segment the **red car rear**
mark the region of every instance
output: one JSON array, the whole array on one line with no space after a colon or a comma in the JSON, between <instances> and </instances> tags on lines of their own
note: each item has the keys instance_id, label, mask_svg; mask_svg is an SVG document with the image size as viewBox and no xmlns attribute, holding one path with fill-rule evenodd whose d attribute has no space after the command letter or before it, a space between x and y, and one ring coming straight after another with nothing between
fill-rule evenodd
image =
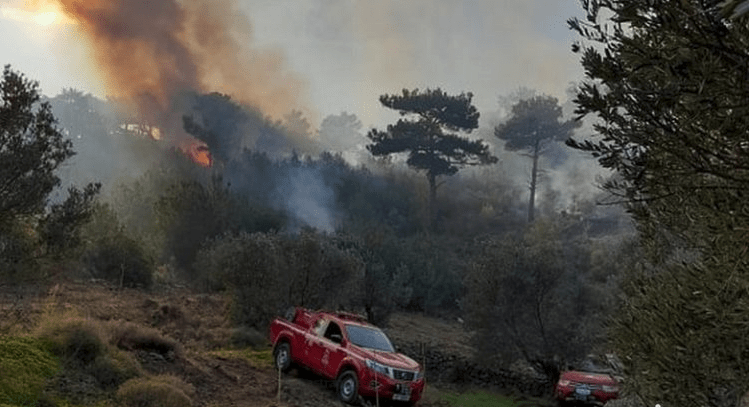
<instances>
[{"instance_id":1,"label":"red car rear","mask_svg":"<svg viewBox=\"0 0 749 407\"><path fill-rule=\"evenodd\" d=\"M618 398L619 394L619 384L617 380L609 374L578 371L567 371L562 373L555 389L555 394L558 401L562 404L570 402L576 402L585 404L602 406L608 401Z\"/></svg>"}]
</instances>

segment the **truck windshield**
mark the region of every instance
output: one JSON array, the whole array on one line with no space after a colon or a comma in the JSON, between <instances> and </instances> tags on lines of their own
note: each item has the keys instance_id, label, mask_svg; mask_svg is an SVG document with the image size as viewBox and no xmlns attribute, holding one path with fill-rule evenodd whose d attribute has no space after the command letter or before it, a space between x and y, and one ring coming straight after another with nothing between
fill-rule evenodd
<instances>
[{"instance_id":1,"label":"truck windshield","mask_svg":"<svg viewBox=\"0 0 749 407\"><path fill-rule=\"evenodd\" d=\"M370 328L357 325L346 325L346 330L349 340L355 345L365 348L388 352L394 352L394 349L389 339L381 330L374 328Z\"/></svg>"}]
</instances>

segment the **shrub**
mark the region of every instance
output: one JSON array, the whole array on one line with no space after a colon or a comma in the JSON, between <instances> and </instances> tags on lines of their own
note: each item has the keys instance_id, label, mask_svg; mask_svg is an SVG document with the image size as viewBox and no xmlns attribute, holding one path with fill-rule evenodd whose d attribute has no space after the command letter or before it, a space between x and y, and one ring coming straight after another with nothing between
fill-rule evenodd
<instances>
[{"instance_id":1,"label":"shrub","mask_svg":"<svg viewBox=\"0 0 749 407\"><path fill-rule=\"evenodd\" d=\"M227 235L215 240L201 251L195 268L232 291L233 295L232 312L236 323L263 330L270 320L293 304L312 308L345 306L350 300L352 291L350 282L361 273L362 263L357 256L336 246L329 237L310 231L304 231L297 235L286 235L274 233L265 233Z\"/></svg>"},{"instance_id":2,"label":"shrub","mask_svg":"<svg viewBox=\"0 0 749 407\"><path fill-rule=\"evenodd\" d=\"M174 376L164 375L148 378L139 378L130 380L122 385L117 392L117 397L125 407L188 407L193 405L191 397L194 391L191 385Z\"/></svg>"},{"instance_id":3,"label":"shrub","mask_svg":"<svg viewBox=\"0 0 749 407\"><path fill-rule=\"evenodd\" d=\"M142 375L142 370L140 365L137 361L131 354L118 350L111 350L108 354L97 358L87 367L86 372L95 378L99 387L105 390L113 390L128 380Z\"/></svg>"},{"instance_id":4,"label":"shrub","mask_svg":"<svg viewBox=\"0 0 749 407\"><path fill-rule=\"evenodd\" d=\"M121 349L130 350L140 350L158 353L168 359L182 356L182 349L179 343L175 340L165 336L157 329L142 326L132 323L127 322L122 324L112 325L110 335L110 343Z\"/></svg>"},{"instance_id":5,"label":"shrub","mask_svg":"<svg viewBox=\"0 0 749 407\"><path fill-rule=\"evenodd\" d=\"M64 369L62 375L63 383L67 379L79 382L86 391L68 389L65 385L61 389L63 393L70 392L98 394L103 390L112 390L116 388L127 380L141 375L142 371L138 362L129 354L107 346L107 327L100 322L76 317L59 317L49 316L46 320L42 322L38 336L43 340L54 354L61 358ZM89 383L88 387L82 383Z\"/></svg>"},{"instance_id":6,"label":"shrub","mask_svg":"<svg viewBox=\"0 0 749 407\"><path fill-rule=\"evenodd\" d=\"M267 344L267 339L265 335L256 329L244 326L240 326L240 327L233 329L231 333L231 344L236 347L243 347L260 348Z\"/></svg>"},{"instance_id":7,"label":"shrub","mask_svg":"<svg viewBox=\"0 0 749 407\"><path fill-rule=\"evenodd\" d=\"M13 283L20 283L38 276L39 274L34 252L37 248L35 232L31 223L18 220L17 221L0 223L0 277L4 282Z\"/></svg>"},{"instance_id":8,"label":"shrub","mask_svg":"<svg viewBox=\"0 0 749 407\"><path fill-rule=\"evenodd\" d=\"M58 361L48 350L43 342L37 339L28 337L2 337L0 341L0 388L0 403L23 406L35 404L40 396L46 379L54 375L58 368Z\"/></svg>"},{"instance_id":9,"label":"shrub","mask_svg":"<svg viewBox=\"0 0 749 407\"><path fill-rule=\"evenodd\" d=\"M101 326L95 322L80 318L63 318L56 320L49 318L49 320L42 323L40 338L47 341L52 352L62 359L63 364L75 367L81 367L86 366L105 353L106 348L103 339L103 334Z\"/></svg>"},{"instance_id":10,"label":"shrub","mask_svg":"<svg viewBox=\"0 0 749 407\"><path fill-rule=\"evenodd\" d=\"M83 259L92 275L130 288L150 288L153 282L154 262L138 242L120 233L112 237L106 237L98 240L96 244L85 253Z\"/></svg>"}]
</instances>

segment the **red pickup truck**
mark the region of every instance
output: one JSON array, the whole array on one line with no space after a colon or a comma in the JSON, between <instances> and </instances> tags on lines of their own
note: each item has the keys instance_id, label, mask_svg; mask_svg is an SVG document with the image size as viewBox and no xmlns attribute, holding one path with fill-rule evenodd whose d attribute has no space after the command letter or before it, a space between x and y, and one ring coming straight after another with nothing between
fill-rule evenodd
<instances>
[{"instance_id":1,"label":"red pickup truck","mask_svg":"<svg viewBox=\"0 0 749 407\"><path fill-rule=\"evenodd\" d=\"M312 311L297 307L289 319L277 318L270 324L270 336L276 368L287 372L293 363L307 368L335 382L338 398L346 403L356 404L359 395L403 402L412 405L420 400L425 383L422 366L412 359L397 352L383 331L367 322L365 318L356 314L336 312Z\"/></svg>"}]
</instances>

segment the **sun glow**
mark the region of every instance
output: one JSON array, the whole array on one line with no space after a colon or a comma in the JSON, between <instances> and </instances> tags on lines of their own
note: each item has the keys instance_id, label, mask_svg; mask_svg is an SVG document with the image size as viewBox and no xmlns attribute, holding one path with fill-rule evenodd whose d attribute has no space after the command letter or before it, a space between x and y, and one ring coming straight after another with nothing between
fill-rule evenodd
<instances>
[{"instance_id":1,"label":"sun glow","mask_svg":"<svg viewBox=\"0 0 749 407\"><path fill-rule=\"evenodd\" d=\"M11 20L26 23L36 24L42 26L65 25L75 24L74 20L67 17L61 9L59 4L48 2L36 2L34 6L18 7L4 6L0 6L0 17L7 20Z\"/></svg>"}]
</instances>

